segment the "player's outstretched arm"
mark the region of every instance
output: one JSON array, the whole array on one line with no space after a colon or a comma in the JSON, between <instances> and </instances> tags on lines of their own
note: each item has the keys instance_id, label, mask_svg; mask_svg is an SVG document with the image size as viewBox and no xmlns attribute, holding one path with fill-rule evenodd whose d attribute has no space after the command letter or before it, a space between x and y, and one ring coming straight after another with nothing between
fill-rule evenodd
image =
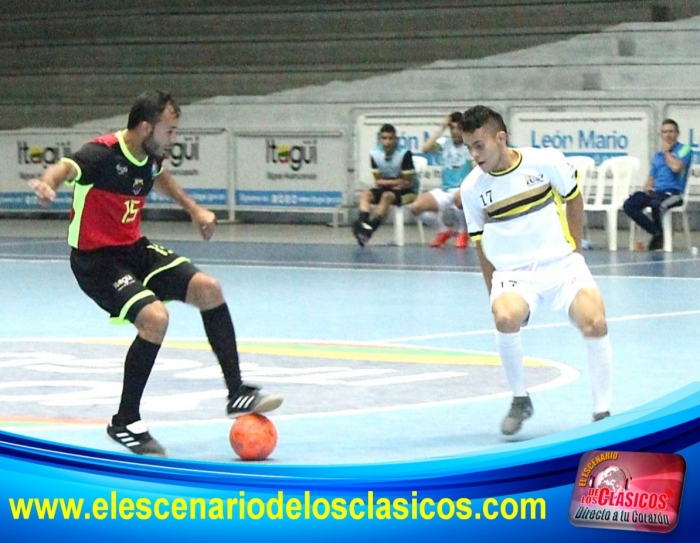
<instances>
[{"instance_id":1,"label":"player's outstretched arm","mask_svg":"<svg viewBox=\"0 0 700 543\"><path fill-rule=\"evenodd\" d=\"M40 178L31 180L27 183L34 192L42 206L49 206L55 199L57 190L61 183L75 178L77 172L75 168L71 163L62 161L47 168Z\"/></svg>"},{"instance_id":2,"label":"player's outstretched arm","mask_svg":"<svg viewBox=\"0 0 700 543\"><path fill-rule=\"evenodd\" d=\"M424 153L436 152L440 150L440 146L437 144L437 140L441 137L444 132L450 127L452 120L450 114L443 119L441 124L430 136L423 144L421 147L421 151Z\"/></svg>"},{"instance_id":3,"label":"player's outstretched arm","mask_svg":"<svg viewBox=\"0 0 700 543\"><path fill-rule=\"evenodd\" d=\"M154 185L157 191L169 197L180 205L184 210L188 212L193 222L198 229L203 239L208 240L212 237L216 220L215 214L209 210L201 206L182 189L175 179L167 170L163 170L154 180Z\"/></svg>"}]
</instances>

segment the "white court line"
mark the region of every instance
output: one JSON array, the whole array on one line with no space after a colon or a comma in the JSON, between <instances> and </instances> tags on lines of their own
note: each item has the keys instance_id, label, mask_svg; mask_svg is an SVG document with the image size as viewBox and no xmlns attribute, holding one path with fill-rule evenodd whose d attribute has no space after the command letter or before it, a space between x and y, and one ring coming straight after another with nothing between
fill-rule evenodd
<instances>
[{"instance_id":1,"label":"white court line","mask_svg":"<svg viewBox=\"0 0 700 543\"><path fill-rule=\"evenodd\" d=\"M297 264L289 263L282 265L272 265L264 261L250 260L242 260L227 262L202 259L196 259L195 264L199 266L217 267L222 268L262 269L331 271L373 272L378 270L388 273L423 273L427 272L451 275L481 275L479 268L475 266L439 266L433 267L422 265L408 265L404 268L398 268L394 265L376 265L361 263L357 264L349 262L336 264L325 262L318 263L319 265L301 262ZM0 262L29 263L35 264L58 263L63 263L69 260L69 256L54 255L50 257L28 254L24 255L16 254L10 254L4 255L0 252ZM624 279L684 281L700 281L700 277L667 277L636 275L599 275L593 274L596 279ZM623 267L628 264L590 266L590 268L606 268ZM655 264L653 263L638 263L632 265Z\"/></svg>"},{"instance_id":2,"label":"white court line","mask_svg":"<svg viewBox=\"0 0 700 543\"><path fill-rule=\"evenodd\" d=\"M281 415L277 416L271 415L271 419L288 420L310 418L319 418L336 416L391 412L415 409L433 408L451 405L460 405L502 398L511 398L513 394L510 390L498 393L468 398L459 398L439 401L425 402L414 404L400 404L388 406L359 408L316 413ZM563 386L580 378L580 372L574 367L551 360L546 360L547 364L560 370L560 375L553 380L536 386L528 387L528 391L537 392Z\"/></svg>"},{"instance_id":3,"label":"white court line","mask_svg":"<svg viewBox=\"0 0 700 543\"><path fill-rule=\"evenodd\" d=\"M487 329L448 333L385 339L365 342L365 344L388 343L434 339L438 339L454 337L463 337L479 335L494 334L496 330L493 328ZM680 317L678 316L700 315L700 310L687 310L685 311L645 314L637 314L618 317L614 317L606 318L607 322L620 322L651 319ZM522 328L523 331L565 327L573 326L572 324L568 322L551 323L536 325L529 325Z\"/></svg>"},{"instance_id":4,"label":"white court line","mask_svg":"<svg viewBox=\"0 0 700 543\"><path fill-rule=\"evenodd\" d=\"M198 258L194 260L195 265L226 268L238 268L294 270L323 270L365 272L381 271L399 273L422 273L427 272L454 275L482 275L479 266L445 265L435 266L416 264L383 264L356 262L323 262L314 261L281 263L281 261L259 260L229 260ZM36 263L40 264L66 262L70 256L30 254L4 253L0 252L0 262L15 262ZM694 262L700 262L696 256L675 260L600 264L589 264L589 269L611 269L635 266L645 266ZM610 278L660 280L699 281L700 277L665 277L638 275L600 275L592 274L597 278L603 279Z\"/></svg>"},{"instance_id":5,"label":"white court line","mask_svg":"<svg viewBox=\"0 0 700 543\"><path fill-rule=\"evenodd\" d=\"M671 264L693 262L699 262L698 257L690 256L692 257L664 260L659 260L640 262L628 262L604 264L605 263L597 264L588 264L589 269L602 268L617 268L634 266L645 265Z\"/></svg>"},{"instance_id":6,"label":"white court line","mask_svg":"<svg viewBox=\"0 0 700 543\"><path fill-rule=\"evenodd\" d=\"M447 406L464 405L484 401L505 398L512 398L511 390L497 393L467 398L456 398L448 400L425 402L410 404L399 404L377 407L369 407L330 411L276 415L271 412L264 415L273 420L293 420L362 415L434 408L441 408ZM561 372L560 376L553 380L539 385L528 387L528 392L537 392L563 386L578 379L580 375L579 371L572 367L548 360L549 364L559 368ZM149 422L149 426L173 426L230 423L230 418L216 418L214 419L195 419L172 421L163 421ZM105 424L87 424L79 423L74 425L70 424L51 425L50 430L65 428L87 428L98 427L102 428ZM15 429L36 429L36 425L19 425L15 423L4 431L11 432Z\"/></svg>"},{"instance_id":7,"label":"white court line","mask_svg":"<svg viewBox=\"0 0 700 543\"><path fill-rule=\"evenodd\" d=\"M274 421L281 420L294 420L316 418L324 418L394 412L407 410L442 407L452 405L470 404L481 401L512 397L512 392L506 391L499 393L463 399L457 399L411 404L401 404L379 407L371 407L323 412L276 415L271 412L264 415ZM232 423L232 420L225 418L217 418L215 419L193 419L174 421L163 421L157 422L149 421L149 427L158 426L178 426L185 425L218 424L224 422ZM79 423L75 424L64 423L50 426L50 430L65 428L69 429L95 427L103 428L104 423L87 424ZM37 426L29 425L24 426L15 423L4 430L10 432L21 429L35 430ZM529 391L541 390L539 387L528 387Z\"/></svg>"},{"instance_id":8,"label":"white court line","mask_svg":"<svg viewBox=\"0 0 700 543\"><path fill-rule=\"evenodd\" d=\"M199 267L248 268L252 269L327 270L360 271L378 271L403 273L408 272L440 272L452 274L480 273L478 266L424 265L418 265L402 264L381 264L367 263L311 261L295 263L291 262L256 260L227 260L199 258L192 261ZM48 257L40 254L22 253L0 253L0 262L28 262L32 263L63 262L68 260L70 256L52 255Z\"/></svg>"}]
</instances>

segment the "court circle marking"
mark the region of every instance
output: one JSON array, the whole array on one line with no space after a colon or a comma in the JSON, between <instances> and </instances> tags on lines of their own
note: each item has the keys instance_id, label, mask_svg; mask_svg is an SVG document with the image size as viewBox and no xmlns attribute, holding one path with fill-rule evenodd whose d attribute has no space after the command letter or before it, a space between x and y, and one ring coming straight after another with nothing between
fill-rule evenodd
<instances>
[{"instance_id":1,"label":"court circle marking","mask_svg":"<svg viewBox=\"0 0 700 543\"><path fill-rule=\"evenodd\" d=\"M490 366L501 365L496 353L483 351L429 347L393 343L287 339L265 339L238 339L238 345L240 354L264 354L274 356L296 357L386 363L413 363L429 365ZM322 412L275 415L275 419L297 419L395 411L463 404L512 396L510 390L484 395L427 402ZM525 357L525 367L553 367L559 370L559 376L549 381L528 388L529 392L534 392L561 387L580 378L579 370L562 362L541 358ZM86 344L129 346L134 338L50 338L36 337L32 338L0 338L0 343L23 343L34 342ZM201 337L166 338L163 347L186 350L211 350L207 340ZM194 424L215 421L193 420Z\"/></svg>"}]
</instances>

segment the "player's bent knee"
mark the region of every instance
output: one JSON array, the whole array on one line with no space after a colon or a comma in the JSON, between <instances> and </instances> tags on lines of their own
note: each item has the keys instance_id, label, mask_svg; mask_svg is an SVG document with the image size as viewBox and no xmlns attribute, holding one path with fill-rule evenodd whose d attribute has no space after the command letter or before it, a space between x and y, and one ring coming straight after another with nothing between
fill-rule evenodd
<instances>
[{"instance_id":1,"label":"player's bent knee","mask_svg":"<svg viewBox=\"0 0 700 543\"><path fill-rule=\"evenodd\" d=\"M499 332L506 333L514 333L520 330L520 328L524 319L520 314L516 314L516 312L504 310L494 310L493 314L496 328Z\"/></svg>"},{"instance_id":2,"label":"player's bent knee","mask_svg":"<svg viewBox=\"0 0 700 543\"><path fill-rule=\"evenodd\" d=\"M581 289L577 295L570 309L570 315L572 320L580 330L585 337L601 337L607 334L608 331L603 302L598 289Z\"/></svg>"},{"instance_id":3,"label":"player's bent knee","mask_svg":"<svg viewBox=\"0 0 700 543\"><path fill-rule=\"evenodd\" d=\"M169 322L169 314L163 303L159 301L155 301L142 308L139 312L134 323L138 330L141 337L154 343L161 343L167 330Z\"/></svg>"},{"instance_id":4,"label":"player's bent knee","mask_svg":"<svg viewBox=\"0 0 700 543\"><path fill-rule=\"evenodd\" d=\"M528 317L529 313L529 307L523 299L518 294L512 293L504 293L497 297L492 306L492 312L497 331L505 333L514 333L520 330L521 327Z\"/></svg>"},{"instance_id":5,"label":"player's bent knee","mask_svg":"<svg viewBox=\"0 0 700 543\"><path fill-rule=\"evenodd\" d=\"M222 288L218 280L207 274L200 272L193 276L188 287L187 297L186 302L197 307L201 310L206 310L214 308L224 303Z\"/></svg>"},{"instance_id":6,"label":"player's bent knee","mask_svg":"<svg viewBox=\"0 0 700 543\"><path fill-rule=\"evenodd\" d=\"M605 317L602 313L598 313L583 320L580 329L584 337L591 338L604 337L608 332L607 322Z\"/></svg>"}]
</instances>

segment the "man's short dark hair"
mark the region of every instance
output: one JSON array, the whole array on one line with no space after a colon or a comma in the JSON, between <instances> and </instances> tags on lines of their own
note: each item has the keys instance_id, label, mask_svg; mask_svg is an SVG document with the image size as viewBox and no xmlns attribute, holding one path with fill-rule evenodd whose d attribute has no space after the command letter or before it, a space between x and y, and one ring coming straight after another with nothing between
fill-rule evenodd
<instances>
[{"instance_id":1,"label":"man's short dark hair","mask_svg":"<svg viewBox=\"0 0 700 543\"><path fill-rule=\"evenodd\" d=\"M461 125L463 120L463 115L460 111L455 111L450 114L450 116L451 122L455 123L459 123L461 127Z\"/></svg>"},{"instance_id":2,"label":"man's short dark hair","mask_svg":"<svg viewBox=\"0 0 700 543\"><path fill-rule=\"evenodd\" d=\"M379 133L389 133L396 134L396 130L394 126L390 124L387 123L382 125L379 131Z\"/></svg>"},{"instance_id":3,"label":"man's short dark hair","mask_svg":"<svg viewBox=\"0 0 700 543\"><path fill-rule=\"evenodd\" d=\"M662 121L662 125L670 124L674 126L677 132L679 131L679 127L676 121L670 118L667 118Z\"/></svg>"},{"instance_id":4,"label":"man's short dark hair","mask_svg":"<svg viewBox=\"0 0 700 543\"><path fill-rule=\"evenodd\" d=\"M145 121L151 124L157 124L162 114L169 105L172 109L178 118L181 113L181 108L176 102L171 93L155 90L145 92L136 99L131 108L128 119L127 128L132 129L142 122Z\"/></svg>"},{"instance_id":5,"label":"man's short dark hair","mask_svg":"<svg viewBox=\"0 0 700 543\"><path fill-rule=\"evenodd\" d=\"M491 108L481 105L477 105L465 111L463 115L462 124L463 130L468 133L472 133L478 129L488 125L493 129L494 133L502 131L507 133L507 129L504 121L501 115Z\"/></svg>"}]
</instances>

